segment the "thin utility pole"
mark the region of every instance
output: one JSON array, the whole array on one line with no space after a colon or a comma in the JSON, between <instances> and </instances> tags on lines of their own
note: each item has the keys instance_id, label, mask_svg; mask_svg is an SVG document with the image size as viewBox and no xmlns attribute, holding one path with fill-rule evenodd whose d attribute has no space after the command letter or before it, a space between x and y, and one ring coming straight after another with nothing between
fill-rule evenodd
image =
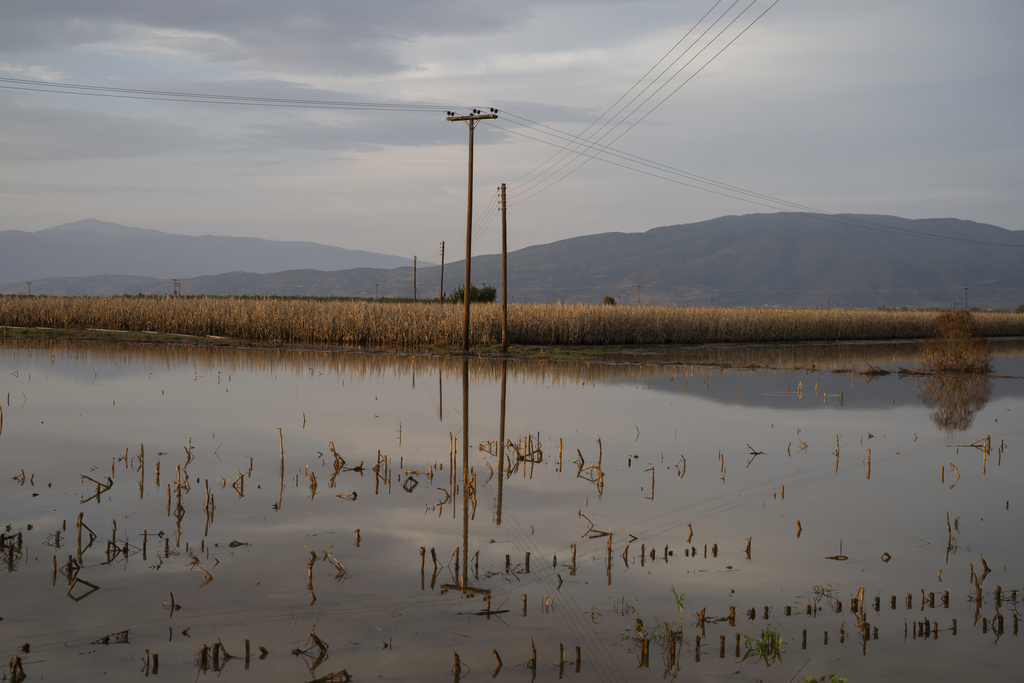
<instances>
[{"instance_id":1,"label":"thin utility pole","mask_svg":"<svg viewBox=\"0 0 1024 683\"><path fill-rule=\"evenodd\" d=\"M418 301L417 300L417 257L418 256L414 255L414 302Z\"/></svg>"},{"instance_id":2,"label":"thin utility pole","mask_svg":"<svg viewBox=\"0 0 1024 683\"><path fill-rule=\"evenodd\" d=\"M445 243L443 240L441 243L441 260L440 283L440 289L439 302L443 302L444 298L443 286L444 272L444 259Z\"/></svg>"},{"instance_id":3,"label":"thin utility pole","mask_svg":"<svg viewBox=\"0 0 1024 683\"><path fill-rule=\"evenodd\" d=\"M505 197L505 185L503 181L502 186L502 353L509 351L509 340L508 336L509 322L509 303L508 270L508 202ZM503 413L502 418L502 424L504 424L505 416Z\"/></svg>"},{"instance_id":4,"label":"thin utility pole","mask_svg":"<svg viewBox=\"0 0 1024 683\"><path fill-rule=\"evenodd\" d=\"M641 285L637 284L639 285L636 285L637 289L637 304L639 307L640 303L640 289Z\"/></svg>"},{"instance_id":5,"label":"thin utility pole","mask_svg":"<svg viewBox=\"0 0 1024 683\"><path fill-rule=\"evenodd\" d=\"M470 304L470 288L472 221L473 191L474 134L474 129L480 120L497 119L497 110L492 108L489 113L485 114L475 108L470 115L458 116L453 112L448 112L447 121L464 121L467 125L469 132L468 177L466 252L465 282L463 295L464 301L463 352L469 352Z\"/></svg>"}]
</instances>

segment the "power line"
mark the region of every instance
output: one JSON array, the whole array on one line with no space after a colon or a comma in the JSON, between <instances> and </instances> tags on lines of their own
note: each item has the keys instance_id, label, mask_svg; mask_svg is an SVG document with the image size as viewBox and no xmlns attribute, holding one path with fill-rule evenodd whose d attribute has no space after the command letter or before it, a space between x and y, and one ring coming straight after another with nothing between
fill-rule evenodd
<instances>
[{"instance_id":1,"label":"power line","mask_svg":"<svg viewBox=\"0 0 1024 683\"><path fill-rule=\"evenodd\" d=\"M621 151L609 146L595 145L591 148L596 150L593 154L579 153L585 156L629 170L640 172L657 178L734 199L739 199L770 208L778 209L778 205L786 205L791 210L818 212L815 208L746 189L692 173ZM530 129L539 126L555 132L545 134L567 139L571 135L512 114L507 114L506 118L527 121L535 125L523 127ZM546 144L557 144L493 123L493 126L511 134L517 135ZM660 175L653 171L661 171L670 175L676 175L719 189L717 190L676 180ZM745 199L729 192L745 195L752 198L772 202L771 204ZM647 171L627 165L626 161L655 170ZM621 159L623 163L610 161L607 156ZM515 203L521 203L533 197L533 194L525 199L518 199Z\"/></svg>"},{"instance_id":2,"label":"power line","mask_svg":"<svg viewBox=\"0 0 1024 683\"><path fill-rule=\"evenodd\" d=\"M291 108L426 112L443 112L450 109L468 109L465 105L421 103L399 103L269 97L241 96L219 94L111 87L0 77L0 88L6 89L87 96L210 104Z\"/></svg>"},{"instance_id":3,"label":"power line","mask_svg":"<svg viewBox=\"0 0 1024 683\"><path fill-rule=\"evenodd\" d=\"M824 221L904 236L987 246L999 246L1015 248L1024 248L1019 244L983 240L935 234L904 227L887 225L877 222L835 213L749 190L678 169L617 150L609 146L600 146L591 154L580 152L581 156L679 185L778 211L804 214ZM547 140L492 123L492 125L511 134L522 136L545 144L558 145ZM566 137L571 135L543 125L556 133L543 133L550 136L559 135ZM510 205L522 203L534 197L536 193L521 199L517 197ZM506 119L529 120L506 112ZM654 170L647 170L628 164L633 163ZM608 156L622 160L613 162ZM693 182L680 179L672 176L679 176Z\"/></svg>"},{"instance_id":4,"label":"power line","mask_svg":"<svg viewBox=\"0 0 1024 683\"><path fill-rule=\"evenodd\" d=\"M775 0L770 6L754 19L714 55L683 82L612 140L613 144L645 119L694 78L718 57L775 6L779 0ZM670 78L628 113L626 118L636 113L698 57L713 44L758 1L753 0L693 57L689 60ZM571 168L559 177L536 190L528 198L536 195L552 187L588 163L593 158L577 151L577 157L572 161L580 161L575 167ZM588 139L588 148L592 148L594 143L599 142L624 123L625 119L595 140ZM700 39L723 18L736 5L736 1L701 35ZM551 170L543 180L549 179L556 173L567 167L570 162L566 161L557 168Z\"/></svg>"},{"instance_id":5,"label":"power line","mask_svg":"<svg viewBox=\"0 0 1024 683\"><path fill-rule=\"evenodd\" d=\"M619 123L599 138L582 138L582 134L572 135L517 115L505 112L507 118L532 124L522 127L563 140L565 144L555 143L489 122L505 132L559 147L579 163L560 177L537 189L542 180L534 181L532 194L516 196L513 204L521 203L550 188L594 159L676 184L775 210L807 212L820 220L907 236L988 246L1022 247L1021 245L940 235L843 216L743 188L678 169L615 149L600 141L624 122ZM453 109L472 109L461 105L417 103L398 103L245 96L147 89L122 88L0 77L0 88L6 89L113 98L262 107L416 112L438 112ZM777 4L775 0L694 73L612 140L616 141L641 122L696 76ZM657 63L584 131L589 130L651 74L720 4L719 0ZM602 130L644 92L651 88L668 70L736 6L738 0L730 5L692 44L635 97L598 130ZM636 113L697 57L707 49L758 0L753 1L690 60L626 116ZM492 224L497 214L496 197L485 209L474 233L481 234ZM529 176L561 155L557 153L525 176ZM567 162L545 175L546 180L566 166Z\"/></svg>"},{"instance_id":6,"label":"power line","mask_svg":"<svg viewBox=\"0 0 1024 683\"><path fill-rule=\"evenodd\" d=\"M686 39L723 0L718 0L679 41L674 44L661 58L618 99L580 133L572 137L568 144L561 149L566 152L570 145L577 141L591 129L631 92L635 89L677 48L683 43ZM515 184L537 173L560 155L556 152L543 162L530 171L517 178L512 180L510 184ZM683 53L689 50L689 47Z\"/></svg>"}]
</instances>

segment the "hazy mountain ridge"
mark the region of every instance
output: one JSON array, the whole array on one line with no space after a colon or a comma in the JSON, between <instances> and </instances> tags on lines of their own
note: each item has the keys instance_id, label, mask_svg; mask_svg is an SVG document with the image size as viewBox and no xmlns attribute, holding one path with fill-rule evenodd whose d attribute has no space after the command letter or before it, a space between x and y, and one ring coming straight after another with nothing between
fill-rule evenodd
<instances>
[{"instance_id":1,"label":"hazy mountain ridge","mask_svg":"<svg viewBox=\"0 0 1024 683\"><path fill-rule=\"evenodd\" d=\"M71 277L89 278L98 275L124 275L182 279L240 270L259 273L305 268L324 270L341 270L359 267L394 268L412 264L413 259L306 242L268 240L248 237L186 236L86 219L34 232L12 230L0 232L0 280L11 282Z\"/></svg>"},{"instance_id":2,"label":"hazy mountain ridge","mask_svg":"<svg viewBox=\"0 0 1024 683\"><path fill-rule=\"evenodd\" d=\"M969 306L1012 309L1024 302L1024 233L957 219L904 219L890 216L780 213L730 216L695 223L660 227L640 233L613 232L570 238L509 253L509 300L516 302L580 301L598 303L608 294L622 304L643 304L845 307L910 306L946 306L967 296ZM181 279L181 293L381 297L413 297L413 267L324 270L306 267L265 274L232 272ZM34 294L112 294L116 279L100 281L61 278L32 283ZM492 254L473 256L472 281L501 287L501 255ZM436 298L440 289L440 267L421 265L416 272L419 298ZM125 283L124 292L171 293L171 282L135 280ZM448 293L464 281L464 262L446 263L444 289ZM25 282L0 285L0 291L25 293Z\"/></svg>"}]
</instances>

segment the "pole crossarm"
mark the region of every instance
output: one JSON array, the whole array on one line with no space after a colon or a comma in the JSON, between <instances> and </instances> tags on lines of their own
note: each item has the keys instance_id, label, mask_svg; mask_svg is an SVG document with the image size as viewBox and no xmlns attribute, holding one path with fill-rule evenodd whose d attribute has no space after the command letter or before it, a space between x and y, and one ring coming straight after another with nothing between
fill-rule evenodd
<instances>
[{"instance_id":1,"label":"pole crossarm","mask_svg":"<svg viewBox=\"0 0 1024 683\"><path fill-rule=\"evenodd\" d=\"M478 110L474 110L474 113L466 115L458 115L453 112L447 112L446 121L463 121L470 122L471 125L480 120L490 119L494 119L498 118L496 109L491 109L489 113L483 113Z\"/></svg>"}]
</instances>

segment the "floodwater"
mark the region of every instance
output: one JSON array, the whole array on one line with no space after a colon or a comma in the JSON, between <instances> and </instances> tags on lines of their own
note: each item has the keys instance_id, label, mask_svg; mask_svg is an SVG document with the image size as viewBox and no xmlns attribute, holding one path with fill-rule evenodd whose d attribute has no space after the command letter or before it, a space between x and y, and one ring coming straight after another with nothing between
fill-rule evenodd
<instances>
[{"instance_id":1,"label":"floodwater","mask_svg":"<svg viewBox=\"0 0 1024 683\"><path fill-rule=\"evenodd\" d=\"M996 376L980 380L871 374L917 364L914 344L691 348L670 356L624 355L612 363L470 360L397 354L26 342L0 345L0 532L0 646L4 680L25 680L452 681L802 680L833 674L853 680L995 680L1015 676L1022 642L1017 626L1024 595L1023 482L1024 347L1018 342L995 344Z\"/></svg>"}]
</instances>

